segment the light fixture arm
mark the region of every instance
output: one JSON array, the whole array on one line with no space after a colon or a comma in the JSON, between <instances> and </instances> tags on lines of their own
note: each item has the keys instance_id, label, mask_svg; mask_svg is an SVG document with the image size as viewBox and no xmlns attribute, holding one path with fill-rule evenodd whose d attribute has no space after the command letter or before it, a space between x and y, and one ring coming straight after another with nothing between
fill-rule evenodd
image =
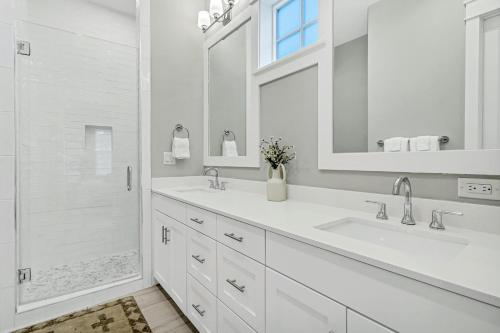
<instances>
[{"instance_id":1,"label":"light fixture arm","mask_svg":"<svg viewBox=\"0 0 500 333\"><path fill-rule=\"evenodd\" d=\"M206 28L202 28L203 33L205 33L213 26L217 23L222 21L223 25L226 25L231 21L232 17L231 12L234 6L234 0L230 0L228 3L228 7L225 10L219 17L215 18L213 22L208 26Z\"/></svg>"}]
</instances>

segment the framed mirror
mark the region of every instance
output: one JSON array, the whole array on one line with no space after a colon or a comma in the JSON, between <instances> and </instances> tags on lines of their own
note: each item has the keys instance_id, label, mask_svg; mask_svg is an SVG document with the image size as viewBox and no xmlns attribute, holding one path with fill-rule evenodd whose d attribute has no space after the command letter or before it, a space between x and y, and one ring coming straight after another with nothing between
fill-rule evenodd
<instances>
[{"instance_id":1,"label":"framed mirror","mask_svg":"<svg viewBox=\"0 0 500 333\"><path fill-rule=\"evenodd\" d=\"M333 170L382 171L401 172L471 174L500 174L500 108L471 108L466 97L469 84L466 79L466 69L479 65L480 59L466 59L467 20L464 26L467 9L460 0L334 0L333 95L333 109L329 111L319 110L319 168ZM491 87L491 74L486 76L485 84L477 85ZM481 126L470 119L480 119ZM500 78L496 72L495 83ZM492 56L484 53L487 60Z\"/></svg>"},{"instance_id":2,"label":"framed mirror","mask_svg":"<svg viewBox=\"0 0 500 333\"><path fill-rule=\"evenodd\" d=\"M259 167L259 122L258 107L253 106L251 95L253 80L253 70L255 66L255 57L251 51L255 36L251 10L248 9L233 19L230 24L221 28L208 38L204 44L204 164L210 166L255 167Z\"/></svg>"}]
</instances>

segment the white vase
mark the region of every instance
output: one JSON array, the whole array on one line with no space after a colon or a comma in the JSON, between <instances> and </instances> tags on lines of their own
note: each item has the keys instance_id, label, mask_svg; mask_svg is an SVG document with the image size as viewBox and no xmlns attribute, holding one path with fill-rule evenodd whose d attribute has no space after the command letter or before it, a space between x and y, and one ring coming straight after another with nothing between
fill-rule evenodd
<instances>
[{"instance_id":1,"label":"white vase","mask_svg":"<svg viewBox=\"0 0 500 333\"><path fill-rule=\"evenodd\" d=\"M267 191L267 199L270 201L276 201L274 202L285 201L287 197L286 170L284 165L280 164L277 169L273 169L270 165L268 170Z\"/></svg>"}]
</instances>

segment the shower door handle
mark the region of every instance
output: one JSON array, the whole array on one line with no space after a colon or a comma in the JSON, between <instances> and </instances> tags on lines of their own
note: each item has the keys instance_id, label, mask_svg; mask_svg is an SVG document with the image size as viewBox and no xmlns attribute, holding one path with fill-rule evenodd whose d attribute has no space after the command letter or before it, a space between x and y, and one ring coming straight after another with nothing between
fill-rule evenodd
<instances>
[{"instance_id":1,"label":"shower door handle","mask_svg":"<svg viewBox=\"0 0 500 333\"><path fill-rule=\"evenodd\" d=\"M127 191L131 191L132 189L132 168L131 166L127 166Z\"/></svg>"}]
</instances>

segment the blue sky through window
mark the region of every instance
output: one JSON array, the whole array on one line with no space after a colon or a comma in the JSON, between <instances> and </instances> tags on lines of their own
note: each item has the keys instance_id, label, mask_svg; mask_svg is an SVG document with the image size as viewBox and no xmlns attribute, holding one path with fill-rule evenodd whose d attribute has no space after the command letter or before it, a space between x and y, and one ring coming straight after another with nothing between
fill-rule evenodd
<instances>
[{"instance_id":1,"label":"blue sky through window","mask_svg":"<svg viewBox=\"0 0 500 333\"><path fill-rule=\"evenodd\" d=\"M279 59L296 51L305 46L312 44L318 40L318 25L317 21L318 13L318 0L289 0L278 6L276 12L276 35L275 37L276 59Z\"/></svg>"}]
</instances>

